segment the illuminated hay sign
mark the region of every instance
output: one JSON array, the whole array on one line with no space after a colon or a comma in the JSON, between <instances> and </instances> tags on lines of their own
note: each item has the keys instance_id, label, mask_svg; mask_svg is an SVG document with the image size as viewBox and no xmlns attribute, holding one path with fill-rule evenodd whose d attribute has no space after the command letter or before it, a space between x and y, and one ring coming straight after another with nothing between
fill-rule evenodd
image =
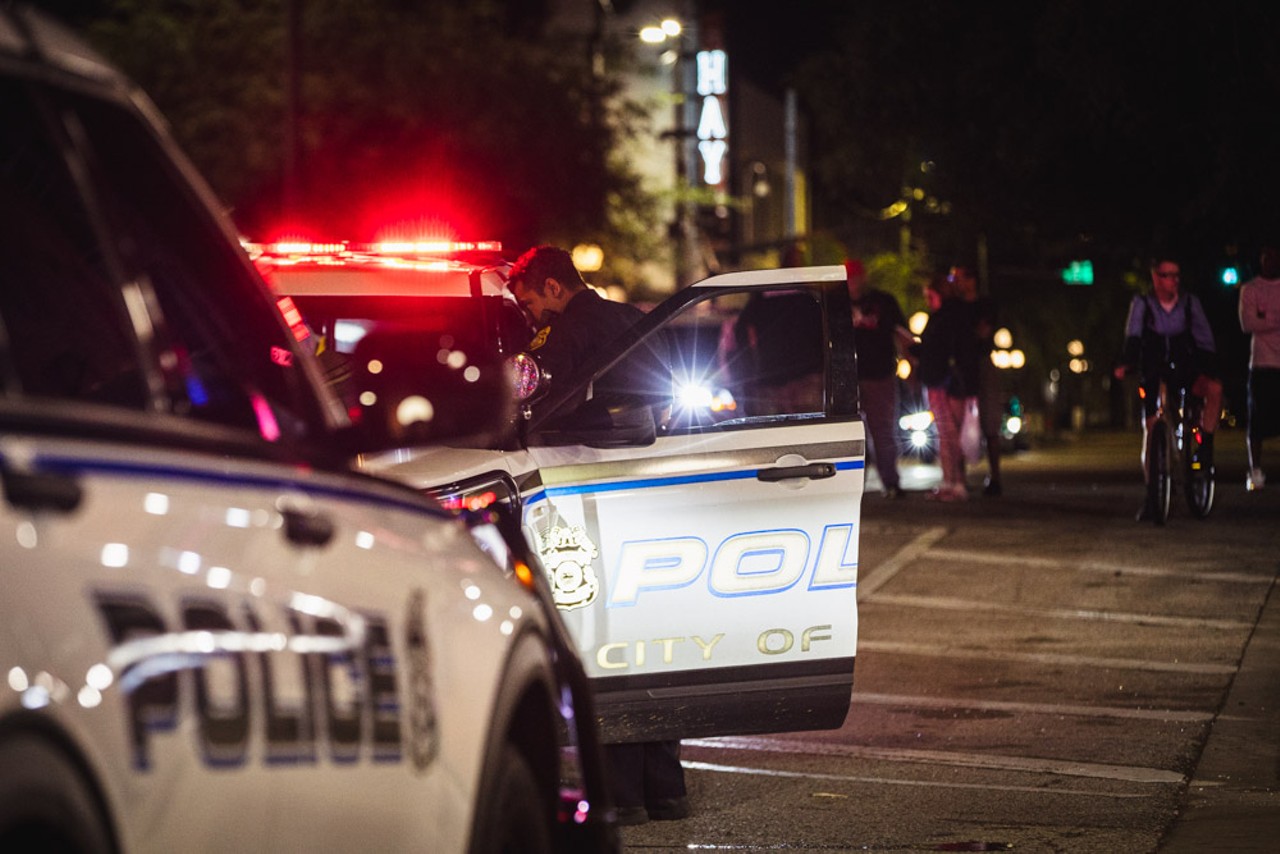
<instances>
[{"instance_id":1,"label":"illuminated hay sign","mask_svg":"<svg viewBox=\"0 0 1280 854\"><path fill-rule=\"evenodd\" d=\"M696 132L703 182L706 186L722 188L725 183L723 166L726 160L728 147L727 98L727 54L722 50L706 50L697 52L697 92L701 99L700 115Z\"/></svg>"}]
</instances>

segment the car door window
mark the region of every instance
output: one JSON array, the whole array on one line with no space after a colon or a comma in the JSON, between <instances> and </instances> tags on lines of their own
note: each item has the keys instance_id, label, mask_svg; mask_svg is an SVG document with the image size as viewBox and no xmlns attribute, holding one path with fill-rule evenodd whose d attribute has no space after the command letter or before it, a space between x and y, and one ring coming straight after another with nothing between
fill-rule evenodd
<instances>
[{"instance_id":1,"label":"car door window","mask_svg":"<svg viewBox=\"0 0 1280 854\"><path fill-rule=\"evenodd\" d=\"M749 293L739 310L726 312L717 354L719 364L723 367L724 381L734 395L740 416L788 416L822 412L824 403L824 335L822 307L817 295L805 289L782 289Z\"/></svg>"},{"instance_id":2,"label":"car door window","mask_svg":"<svg viewBox=\"0 0 1280 854\"><path fill-rule=\"evenodd\" d=\"M627 358L618 354L637 351L660 338L664 352L670 352L672 398L670 412L660 432L668 436L708 430L761 428L791 421L818 421L829 418L846 419L856 412L856 371L851 346L831 337L831 331L844 322L839 283L816 283L718 290L713 294L693 295L671 311L646 317L628 338L602 350L598 377L606 366ZM559 406L566 390L552 387L551 406Z\"/></svg>"},{"instance_id":3,"label":"car door window","mask_svg":"<svg viewBox=\"0 0 1280 854\"><path fill-rule=\"evenodd\" d=\"M291 433L304 433L311 417L304 381L296 367L292 338L248 266L158 151L158 142L128 114L112 105L87 99L69 101L64 107L82 131L97 190L101 193L125 266L158 305L155 354L165 379L169 406L175 412L222 425L252 429L271 442Z\"/></svg>"},{"instance_id":4,"label":"car door window","mask_svg":"<svg viewBox=\"0 0 1280 854\"><path fill-rule=\"evenodd\" d=\"M1 93L14 119L0 126L0 257L5 258L5 285L0 291L0 316L3 320L6 361L1 377L8 392L19 392L29 397L93 402L136 409L147 402L147 387L140 357L119 292L113 287L87 214L58 145L51 143L47 118L22 88L8 82Z\"/></svg>"}]
</instances>

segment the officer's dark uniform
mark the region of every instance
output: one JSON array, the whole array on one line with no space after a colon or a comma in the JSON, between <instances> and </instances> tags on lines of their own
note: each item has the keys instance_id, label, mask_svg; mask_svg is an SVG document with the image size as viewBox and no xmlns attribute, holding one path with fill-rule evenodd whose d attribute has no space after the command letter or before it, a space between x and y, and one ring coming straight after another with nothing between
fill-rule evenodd
<instances>
[{"instance_id":1,"label":"officer's dark uniform","mask_svg":"<svg viewBox=\"0 0 1280 854\"><path fill-rule=\"evenodd\" d=\"M644 314L632 305L606 300L588 288L578 291L569 301L563 312L535 335L528 350L549 375L552 388L564 388L582 381L604 348L637 323ZM608 427L609 408L644 404L659 407L669 404L671 397L671 370L665 339L657 337L636 348L615 366L592 383L588 401L585 388L581 397L565 404L550 426L563 427Z\"/></svg>"}]
</instances>

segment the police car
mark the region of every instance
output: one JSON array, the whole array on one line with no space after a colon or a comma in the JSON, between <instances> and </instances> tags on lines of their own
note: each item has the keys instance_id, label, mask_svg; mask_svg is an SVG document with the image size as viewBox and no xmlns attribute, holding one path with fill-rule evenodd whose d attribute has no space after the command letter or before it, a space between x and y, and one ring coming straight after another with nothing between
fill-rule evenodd
<instances>
[{"instance_id":1,"label":"police car","mask_svg":"<svg viewBox=\"0 0 1280 854\"><path fill-rule=\"evenodd\" d=\"M412 441L394 452L361 456L363 469L402 480L458 508L507 504L518 512L592 680L606 742L838 727L849 709L857 636L856 581L865 453L844 268L820 267L729 273L687 287L649 312L624 341L602 343L595 365L579 378L544 377L536 361L520 353L532 333L504 285L506 266L494 245L488 258L467 257L477 246L434 246L426 241L379 247L338 242L256 247L255 254L272 289L332 354L353 412L401 407L402 395L385 393L389 375L412 375L434 360L462 370L510 358L528 395L515 441ZM603 422L564 422L565 406L588 396L591 383L634 348L658 346L671 353L673 404L669 412L611 411ZM789 353L806 353L801 376L778 376L777 363ZM382 422L387 412L371 411L366 417Z\"/></svg>"},{"instance_id":2,"label":"police car","mask_svg":"<svg viewBox=\"0 0 1280 854\"><path fill-rule=\"evenodd\" d=\"M309 349L291 331L204 185L176 152L149 102L121 75L59 26L29 10L5 4L0 14L0 681L0 850L152 851L207 850L459 851L617 849L603 797L601 757L585 675L517 528L494 513L474 513L471 528L414 489L349 470L352 455L398 446L404 436L372 422L353 427ZM490 405L433 422L433 441L507 425L510 406ZM507 399L504 373L471 377L495 402Z\"/></svg>"}]
</instances>

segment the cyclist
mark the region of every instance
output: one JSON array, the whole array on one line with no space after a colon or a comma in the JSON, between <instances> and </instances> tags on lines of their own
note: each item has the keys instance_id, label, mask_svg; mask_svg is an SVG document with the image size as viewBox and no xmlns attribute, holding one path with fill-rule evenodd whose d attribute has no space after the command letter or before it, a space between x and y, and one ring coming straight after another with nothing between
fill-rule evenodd
<instances>
[{"instance_id":1,"label":"cyclist","mask_svg":"<svg viewBox=\"0 0 1280 854\"><path fill-rule=\"evenodd\" d=\"M1124 354L1113 375L1119 380L1135 369L1139 369L1144 413L1144 438L1141 457L1145 480L1150 479L1147 465L1149 436L1156 418L1159 388L1162 379L1171 396L1185 390L1202 399L1201 421L1206 459L1212 459L1213 436L1221 414L1222 384L1216 377L1216 348L1213 334L1202 305L1194 295L1180 293L1180 268L1177 262L1165 256L1157 256L1151 265L1152 293L1133 296L1127 320ZM1137 516L1139 522L1151 518L1153 510L1148 496Z\"/></svg>"}]
</instances>

